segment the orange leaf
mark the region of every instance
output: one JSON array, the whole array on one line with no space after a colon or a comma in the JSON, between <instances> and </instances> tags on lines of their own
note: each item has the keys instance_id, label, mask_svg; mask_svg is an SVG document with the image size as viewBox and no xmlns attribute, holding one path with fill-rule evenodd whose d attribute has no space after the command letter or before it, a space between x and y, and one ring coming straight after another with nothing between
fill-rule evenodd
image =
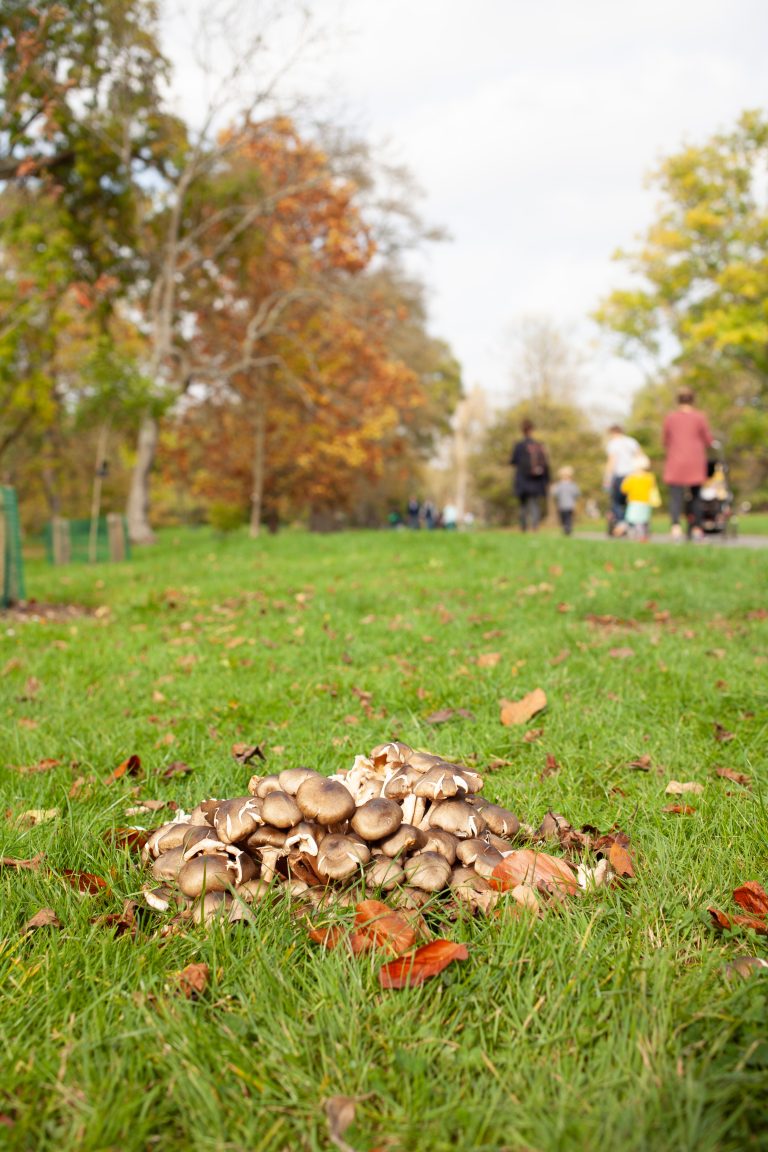
<instances>
[{"instance_id":1,"label":"orange leaf","mask_svg":"<svg viewBox=\"0 0 768 1152\"><path fill-rule=\"evenodd\" d=\"M106 882L101 878L93 874L85 872L80 872L67 869L63 869L61 874L70 884L74 888L83 893L87 893L94 894L107 887Z\"/></svg>"},{"instance_id":2,"label":"orange leaf","mask_svg":"<svg viewBox=\"0 0 768 1152\"><path fill-rule=\"evenodd\" d=\"M608 858L612 868L619 876L634 877L634 870L631 856L625 847L614 841L610 848Z\"/></svg>"},{"instance_id":3,"label":"orange leaf","mask_svg":"<svg viewBox=\"0 0 768 1152\"><path fill-rule=\"evenodd\" d=\"M125 775L138 775L141 769L141 762L138 755L132 754L110 773L106 778L105 783L109 784L121 778Z\"/></svg>"},{"instance_id":4,"label":"orange leaf","mask_svg":"<svg viewBox=\"0 0 768 1152\"><path fill-rule=\"evenodd\" d=\"M752 929L759 934L768 936L768 922L765 918L752 916L733 915L733 923Z\"/></svg>"},{"instance_id":5,"label":"orange leaf","mask_svg":"<svg viewBox=\"0 0 768 1152\"><path fill-rule=\"evenodd\" d=\"M689 805L672 804L662 807L661 811L673 814L687 815L691 815L695 813L696 809Z\"/></svg>"},{"instance_id":6,"label":"orange leaf","mask_svg":"<svg viewBox=\"0 0 768 1152\"><path fill-rule=\"evenodd\" d=\"M553 884L574 894L578 888L577 878L571 867L562 859L530 849L520 849L507 854L494 869L489 880L492 887L500 891L510 891L520 884L535 886L540 881Z\"/></svg>"},{"instance_id":7,"label":"orange leaf","mask_svg":"<svg viewBox=\"0 0 768 1152\"><path fill-rule=\"evenodd\" d=\"M501 709L500 716L501 723L508 726L526 723L531 718L547 706L547 699L543 689L538 688L516 701L500 700Z\"/></svg>"},{"instance_id":8,"label":"orange leaf","mask_svg":"<svg viewBox=\"0 0 768 1152\"><path fill-rule=\"evenodd\" d=\"M733 900L748 912L761 916L768 916L768 894L758 882L749 881L733 891Z\"/></svg>"},{"instance_id":9,"label":"orange leaf","mask_svg":"<svg viewBox=\"0 0 768 1152\"><path fill-rule=\"evenodd\" d=\"M187 999L195 999L207 989L210 973L210 967L204 963L191 963L181 971L177 973L175 977L178 989Z\"/></svg>"},{"instance_id":10,"label":"orange leaf","mask_svg":"<svg viewBox=\"0 0 768 1152\"><path fill-rule=\"evenodd\" d=\"M386 948L397 955L405 952L415 944L416 933L402 914L394 912L384 903L373 900L366 900L356 906L356 921L357 931L354 935L368 938L372 946Z\"/></svg>"},{"instance_id":11,"label":"orange leaf","mask_svg":"<svg viewBox=\"0 0 768 1152\"><path fill-rule=\"evenodd\" d=\"M344 931L341 926L337 925L328 925L330 926L318 928L310 927L308 931L310 939L314 942L318 943L330 950L337 947L344 935Z\"/></svg>"},{"instance_id":12,"label":"orange leaf","mask_svg":"<svg viewBox=\"0 0 768 1152\"><path fill-rule=\"evenodd\" d=\"M710 906L707 910L712 918L714 926L721 929L730 929L732 926L731 918L726 914Z\"/></svg>"},{"instance_id":13,"label":"orange leaf","mask_svg":"<svg viewBox=\"0 0 768 1152\"><path fill-rule=\"evenodd\" d=\"M468 959L467 946L446 940L437 940L424 945L409 955L400 957L383 966L379 972L379 982L382 988L399 989L417 985L438 974L454 961Z\"/></svg>"}]
</instances>

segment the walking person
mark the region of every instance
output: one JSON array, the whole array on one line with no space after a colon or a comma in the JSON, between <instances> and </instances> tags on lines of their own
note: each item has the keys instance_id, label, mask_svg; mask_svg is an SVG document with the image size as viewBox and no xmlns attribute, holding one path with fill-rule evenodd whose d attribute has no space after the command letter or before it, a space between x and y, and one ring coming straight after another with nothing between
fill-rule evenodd
<instances>
[{"instance_id":1,"label":"walking person","mask_svg":"<svg viewBox=\"0 0 768 1152\"><path fill-rule=\"evenodd\" d=\"M522 531L537 531L540 524L550 478L550 469L545 447L533 436L534 424L530 419L524 419L521 429L524 436L514 445L510 458L510 464L515 468L514 491L520 504L519 520Z\"/></svg>"},{"instance_id":2,"label":"walking person","mask_svg":"<svg viewBox=\"0 0 768 1152\"><path fill-rule=\"evenodd\" d=\"M574 481L574 469L569 466L564 466L558 470L558 480L551 488L552 495L564 535L572 535L574 514L577 501L581 494L578 486Z\"/></svg>"},{"instance_id":3,"label":"walking person","mask_svg":"<svg viewBox=\"0 0 768 1152\"><path fill-rule=\"evenodd\" d=\"M660 502L656 480L651 468L650 459L644 454L640 454L636 459L633 471L623 480L622 489L627 501L626 513L625 517L630 537L646 541L650 538L650 526L652 511Z\"/></svg>"},{"instance_id":4,"label":"walking person","mask_svg":"<svg viewBox=\"0 0 768 1152\"><path fill-rule=\"evenodd\" d=\"M677 395L677 408L665 417L663 425L663 445L665 452L663 479L669 490L669 505L672 539L681 540L684 532L680 523L684 508L686 492L690 490L691 504L691 537L695 540L703 539L702 514L700 491L707 478L707 450L714 442L705 413L694 407L694 393L688 386L679 388Z\"/></svg>"},{"instance_id":5,"label":"walking person","mask_svg":"<svg viewBox=\"0 0 768 1152\"><path fill-rule=\"evenodd\" d=\"M607 454L604 474L603 487L608 492L610 501L610 535L623 535L627 529L625 518L627 501L622 489L623 480L633 471L636 457L643 452L638 441L626 434L620 425L616 424L609 428L606 449Z\"/></svg>"}]
</instances>

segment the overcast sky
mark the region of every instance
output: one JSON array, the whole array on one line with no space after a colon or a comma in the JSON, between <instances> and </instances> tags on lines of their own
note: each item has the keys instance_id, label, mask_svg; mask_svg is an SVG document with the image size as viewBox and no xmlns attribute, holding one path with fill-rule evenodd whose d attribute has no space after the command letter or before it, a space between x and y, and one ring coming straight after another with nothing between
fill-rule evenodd
<instances>
[{"instance_id":1,"label":"overcast sky","mask_svg":"<svg viewBox=\"0 0 768 1152\"><path fill-rule=\"evenodd\" d=\"M602 296L623 280L622 268L610 259L617 246L627 247L651 220L655 196L644 180L661 156L731 125L742 109L768 106L768 0L429 0L307 0L314 22L324 28L321 50L292 73L292 81L313 90L371 142L408 166L424 194L421 209L428 221L449 231L451 241L433 246L417 267L428 288L432 332L448 341L462 364L466 385L480 384L497 403L508 397L512 354L508 333L517 318L532 314L549 317L590 349L593 356L584 403L620 415L640 380L639 371L613 358L587 318ZM179 103L192 107L200 89L189 59L190 11L205 0L186 0L187 20L167 22L167 45L177 65ZM255 12L262 0L245 0Z\"/></svg>"}]
</instances>

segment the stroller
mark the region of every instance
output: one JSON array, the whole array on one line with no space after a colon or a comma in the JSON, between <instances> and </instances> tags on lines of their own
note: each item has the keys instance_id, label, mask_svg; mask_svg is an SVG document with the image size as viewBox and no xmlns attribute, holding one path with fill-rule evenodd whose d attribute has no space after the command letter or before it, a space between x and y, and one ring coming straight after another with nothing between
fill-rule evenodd
<instances>
[{"instance_id":1,"label":"stroller","mask_svg":"<svg viewBox=\"0 0 768 1152\"><path fill-rule=\"evenodd\" d=\"M728 482L728 466L719 454L715 459L709 461L707 468L707 480L700 490L699 496L701 515L701 527L706 535L722 534L724 538L737 536L737 522L734 514L733 495ZM694 525L693 503L690 497L686 504L687 533L690 539Z\"/></svg>"}]
</instances>

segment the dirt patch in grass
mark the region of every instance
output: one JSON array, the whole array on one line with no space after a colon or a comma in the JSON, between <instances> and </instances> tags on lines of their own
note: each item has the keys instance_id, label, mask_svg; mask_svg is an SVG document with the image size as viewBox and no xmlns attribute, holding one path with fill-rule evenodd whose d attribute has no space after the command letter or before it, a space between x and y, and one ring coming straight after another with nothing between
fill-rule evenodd
<instances>
[{"instance_id":1,"label":"dirt patch in grass","mask_svg":"<svg viewBox=\"0 0 768 1152\"><path fill-rule=\"evenodd\" d=\"M25 621L38 622L43 621L58 622L103 614L108 609L100 609L77 604L61 603L46 603L33 600L19 602L7 608L0 610L0 618L4 621L21 622Z\"/></svg>"}]
</instances>

